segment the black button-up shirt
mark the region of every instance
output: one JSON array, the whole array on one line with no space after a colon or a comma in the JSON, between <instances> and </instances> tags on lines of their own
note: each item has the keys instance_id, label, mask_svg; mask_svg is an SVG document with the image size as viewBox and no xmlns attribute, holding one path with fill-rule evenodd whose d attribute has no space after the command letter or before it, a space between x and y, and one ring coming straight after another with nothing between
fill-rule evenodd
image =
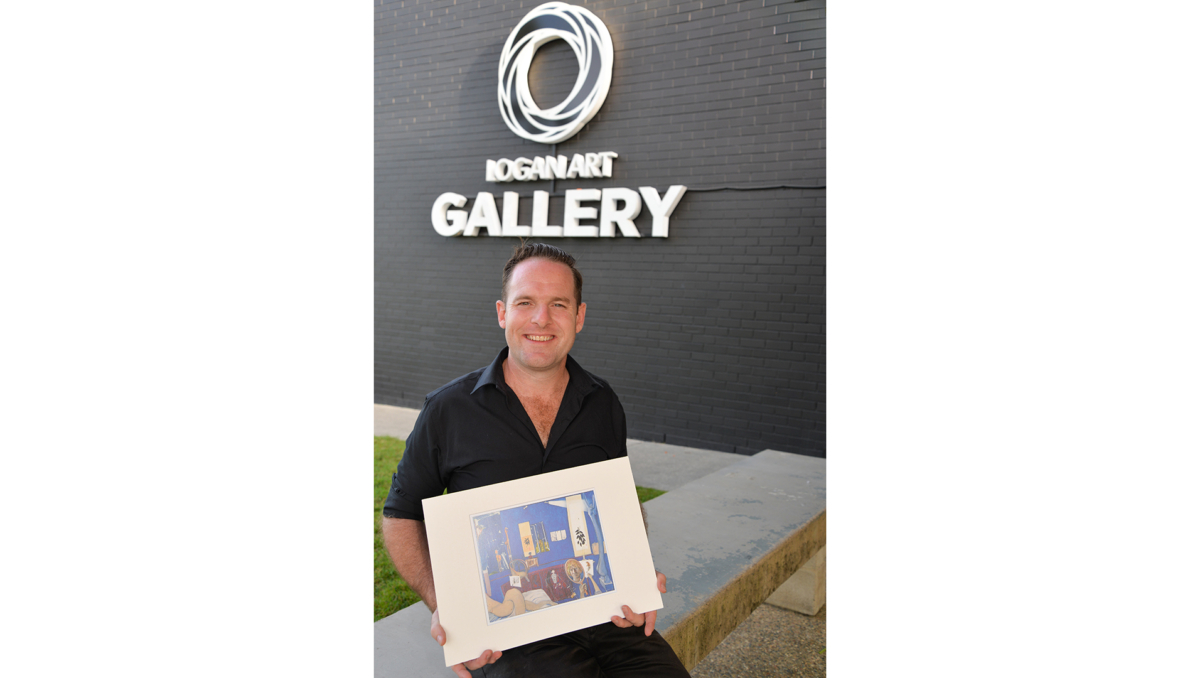
<instances>
[{"instance_id":1,"label":"black button-up shirt","mask_svg":"<svg viewBox=\"0 0 1200 678\"><path fill-rule=\"evenodd\" d=\"M568 383L545 448L534 425L515 393L505 383L502 365L509 352L506 346L490 365L463 376L427 395L396 472L382 513L385 517L423 520L422 499L440 495L446 489L453 492L627 456L625 415L617 397L607 382L583 370L573 358L567 356Z\"/></svg>"}]
</instances>

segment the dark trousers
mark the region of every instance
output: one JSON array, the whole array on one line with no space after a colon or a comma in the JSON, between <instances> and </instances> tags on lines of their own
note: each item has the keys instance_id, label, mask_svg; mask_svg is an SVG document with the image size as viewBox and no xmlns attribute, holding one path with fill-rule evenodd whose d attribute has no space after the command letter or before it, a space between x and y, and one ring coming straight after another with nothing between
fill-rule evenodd
<instances>
[{"instance_id":1,"label":"dark trousers","mask_svg":"<svg viewBox=\"0 0 1200 678\"><path fill-rule=\"evenodd\" d=\"M471 674L493 678L688 678L689 674L670 646L657 631L647 638L642 627L621 628L611 623L606 623L502 651L500 660Z\"/></svg>"}]
</instances>

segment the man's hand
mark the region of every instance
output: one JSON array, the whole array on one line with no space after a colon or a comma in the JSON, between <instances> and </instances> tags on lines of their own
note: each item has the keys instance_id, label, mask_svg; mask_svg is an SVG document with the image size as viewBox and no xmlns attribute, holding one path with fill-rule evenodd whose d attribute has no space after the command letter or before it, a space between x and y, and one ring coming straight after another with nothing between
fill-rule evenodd
<instances>
[{"instance_id":1,"label":"man's hand","mask_svg":"<svg viewBox=\"0 0 1200 678\"><path fill-rule=\"evenodd\" d=\"M478 659L454 665L450 667L460 678L471 678L470 671L477 669L485 665L494 663L500 658L502 653L485 650ZM440 625L439 611L434 610L432 614L431 635L435 641L444 646L446 641L444 628Z\"/></svg>"},{"instance_id":2,"label":"man's hand","mask_svg":"<svg viewBox=\"0 0 1200 678\"><path fill-rule=\"evenodd\" d=\"M634 613L628 606L622 606L622 610L624 614L624 618L614 615L611 619L614 624L622 628L628 628L634 626L644 626L644 632L646 636L650 636L653 632L657 614L656 609L643 614ZM666 593L666 576L662 573L656 571L658 588L661 593Z\"/></svg>"}]
</instances>

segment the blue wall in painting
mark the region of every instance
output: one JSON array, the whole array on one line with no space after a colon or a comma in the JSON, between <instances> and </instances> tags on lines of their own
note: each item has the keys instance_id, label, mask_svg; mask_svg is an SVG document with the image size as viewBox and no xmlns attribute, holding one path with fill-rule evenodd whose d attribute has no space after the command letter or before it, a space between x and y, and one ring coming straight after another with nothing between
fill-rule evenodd
<instances>
[{"instance_id":1,"label":"blue wall in painting","mask_svg":"<svg viewBox=\"0 0 1200 678\"><path fill-rule=\"evenodd\" d=\"M485 525L485 533L479 538L480 560L481 568L486 560L489 573L489 595L498 600L503 600L502 586L507 583L510 573L508 569L498 572L494 551L498 550L507 557L509 548L514 559L524 559L519 523L543 524L550 550L536 554L537 564L528 568L534 570L562 563L575 556L570 537L556 541L550 540L550 533L557 531L569 531L567 509L544 502L506 509L496 514L474 517L477 521ZM585 514L589 540L593 542L601 540L602 531L597 530L590 515ZM594 502L594 491L581 493L587 502ZM505 530L510 544L505 546Z\"/></svg>"}]
</instances>

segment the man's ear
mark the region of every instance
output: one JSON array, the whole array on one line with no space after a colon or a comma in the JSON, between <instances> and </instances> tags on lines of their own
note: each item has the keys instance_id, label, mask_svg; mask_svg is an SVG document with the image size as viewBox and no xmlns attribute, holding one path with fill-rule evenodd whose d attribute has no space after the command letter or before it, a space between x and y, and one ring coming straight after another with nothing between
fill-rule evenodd
<instances>
[{"instance_id":1,"label":"man's ear","mask_svg":"<svg viewBox=\"0 0 1200 678\"><path fill-rule=\"evenodd\" d=\"M501 328L505 328L505 305L503 301L498 300L496 303L496 309L497 313L498 323Z\"/></svg>"},{"instance_id":2,"label":"man's ear","mask_svg":"<svg viewBox=\"0 0 1200 678\"><path fill-rule=\"evenodd\" d=\"M576 333L580 332L584 325L586 310L586 303L581 303L577 311L576 329Z\"/></svg>"}]
</instances>

